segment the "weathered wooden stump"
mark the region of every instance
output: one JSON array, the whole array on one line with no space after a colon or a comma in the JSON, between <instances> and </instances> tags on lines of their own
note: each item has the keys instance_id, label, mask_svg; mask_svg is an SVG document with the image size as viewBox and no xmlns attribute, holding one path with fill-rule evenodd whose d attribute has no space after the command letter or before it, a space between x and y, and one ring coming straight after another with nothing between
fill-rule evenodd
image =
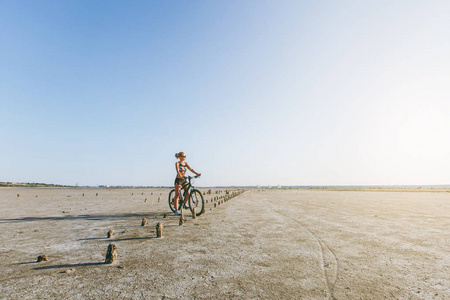
<instances>
[{"instance_id":1,"label":"weathered wooden stump","mask_svg":"<svg viewBox=\"0 0 450 300\"><path fill-rule=\"evenodd\" d=\"M197 212L195 208L192 212L192 215L193 219L196 219L197 215Z\"/></svg>"},{"instance_id":2,"label":"weathered wooden stump","mask_svg":"<svg viewBox=\"0 0 450 300\"><path fill-rule=\"evenodd\" d=\"M158 197L158 202L160 202L160 197Z\"/></svg>"},{"instance_id":3,"label":"weathered wooden stump","mask_svg":"<svg viewBox=\"0 0 450 300\"><path fill-rule=\"evenodd\" d=\"M216 203L214 203L214 207L216 208Z\"/></svg>"},{"instance_id":4,"label":"weathered wooden stump","mask_svg":"<svg viewBox=\"0 0 450 300\"><path fill-rule=\"evenodd\" d=\"M48 261L48 257L47 259L46 255L41 255L43 256L38 256L37 260L38 264L39 262Z\"/></svg>"},{"instance_id":5,"label":"weathered wooden stump","mask_svg":"<svg viewBox=\"0 0 450 300\"><path fill-rule=\"evenodd\" d=\"M37 197L38 197L38 195L34 196Z\"/></svg>"},{"instance_id":6,"label":"weathered wooden stump","mask_svg":"<svg viewBox=\"0 0 450 300\"><path fill-rule=\"evenodd\" d=\"M144 195L144 193L141 193L141 195Z\"/></svg>"},{"instance_id":7,"label":"weathered wooden stump","mask_svg":"<svg viewBox=\"0 0 450 300\"><path fill-rule=\"evenodd\" d=\"M153 192L151 192L151 195L153 195Z\"/></svg>"},{"instance_id":8,"label":"weathered wooden stump","mask_svg":"<svg viewBox=\"0 0 450 300\"><path fill-rule=\"evenodd\" d=\"M63 271L62 271L59 273L69 274L74 272L76 270L74 269L68 269Z\"/></svg>"},{"instance_id":9,"label":"weathered wooden stump","mask_svg":"<svg viewBox=\"0 0 450 300\"><path fill-rule=\"evenodd\" d=\"M145 198L145 202L149 201L148 200L148 198Z\"/></svg>"},{"instance_id":10,"label":"weathered wooden stump","mask_svg":"<svg viewBox=\"0 0 450 300\"><path fill-rule=\"evenodd\" d=\"M85 195L83 192L82 196L84 197Z\"/></svg>"},{"instance_id":11,"label":"weathered wooden stump","mask_svg":"<svg viewBox=\"0 0 450 300\"><path fill-rule=\"evenodd\" d=\"M161 238L162 237L163 225L161 222L158 222L156 226L156 230L157 238Z\"/></svg>"},{"instance_id":12,"label":"weathered wooden stump","mask_svg":"<svg viewBox=\"0 0 450 300\"><path fill-rule=\"evenodd\" d=\"M164 213L163 218L167 218L168 214L166 213Z\"/></svg>"},{"instance_id":13,"label":"weathered wooden stump","mask_svg":"<svg viewBox=\"0 0 450 300\"><path fill-rule=\"evenodd\" d=\"M100 193L96 193L96 196L100 195L98 194Z\"/></svg>"},{"instance_id":14,"label":"weathered wooden stump","mask_svg":"<svg viewBox=\"0 0 450 300\"><path fill-rule=\"evenodd\" d=\"M182 226L184 223L184 219L181 215L179 221L179 226Z\"/></svg>"},{"instance_id":15,"label":"weathered wooden stump","mask_svg":"<svg viewBox=\"0 0 450 300\"><path fill-rule=\"evenodd\" d=\"M110 238L113 236L114 230L110 229L107 234L107 237Z\"/></svg>"},{"instance_id":16,"label":"weathered wooden stump","mask_svg":"<svg viewBox=\"0 0 450 300\"><path fill-rule=\"evenodd\" d=\"M109 244L108 246L106 255L105 260L105 264L111 264L115 262L117 258L117 246L114 244Z\"/></svg>"},{"instance_id":17,"label":"weathered wooden stump","mask_svg":"<svg viewBox=\"0 0 450 300\"><path fill-rule=\"evenodd\" d=\"M18 199L20 196L20 194L17 194Z\"/></svg>"},{"instance_id":18,"label":"weathered wooden stump","mask_svg":"<svg viewBox=\"0 0 450 300\"><path fill-rule=\"evenodd\" d=\"M147 223L147 219L145 218L143 218L141 224L141 226L145 226Z\"/></svg>"}]
</instances>

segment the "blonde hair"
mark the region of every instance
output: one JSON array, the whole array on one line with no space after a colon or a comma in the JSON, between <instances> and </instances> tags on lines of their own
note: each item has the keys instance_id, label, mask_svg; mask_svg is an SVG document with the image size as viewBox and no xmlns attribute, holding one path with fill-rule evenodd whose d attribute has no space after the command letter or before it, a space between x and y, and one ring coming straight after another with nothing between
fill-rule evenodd
<instances>
[{"instance_id":1,"label":"blonde hair","mask_svg":"<svg viewBox=\"0 0 450 300\"><path fill-rule=\"evenodd\" d=\"M178 152L180 153L176 153L175 156L177 159L182 156L184 156L184 152Z\"/></svg>"}]
</instances>

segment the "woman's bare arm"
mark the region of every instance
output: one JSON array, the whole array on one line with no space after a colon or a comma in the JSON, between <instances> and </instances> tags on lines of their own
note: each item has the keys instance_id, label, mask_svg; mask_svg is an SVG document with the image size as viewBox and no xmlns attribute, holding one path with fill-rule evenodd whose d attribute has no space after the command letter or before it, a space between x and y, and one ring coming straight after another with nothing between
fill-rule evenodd
<instances>
[{"instance_id":1,"label":"woman's bare arm","mask_svg":"<svg viewBox=\"0 0 450 300\"><path fill-rule=\"evenodd\" d=\"M185 163L187 168L193 173L197 175L201 175L201 173L198 173L193 170L189 165L187 162Z\"/></svg>"}]
</instances>

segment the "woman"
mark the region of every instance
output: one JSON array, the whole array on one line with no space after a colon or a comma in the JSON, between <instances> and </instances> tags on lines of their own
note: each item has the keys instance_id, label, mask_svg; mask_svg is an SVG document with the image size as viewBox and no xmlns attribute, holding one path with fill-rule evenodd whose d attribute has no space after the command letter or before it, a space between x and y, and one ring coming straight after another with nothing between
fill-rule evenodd
<instances>
[{"instance_id":1,"label":"woman","mask_svg":"<svg viewBox=\"0 0 450 300\"><path fill-rule=\"evenodd\" d=\"M201 173L198 173L193 170L185 160L186 160L186 156L184 152L180 152L175 154L175 157L180 160L175 164L177 175L175 181L175 196L174 201L175 215L180 215L180 211L178 209L178 199L180 194L181 188L185 188L187 184L185 177L187 169L188 169L193 173L201 177ZM187 192L186 197L186 199L189 199L189 192Z\"/></svg>"}]
</instances>

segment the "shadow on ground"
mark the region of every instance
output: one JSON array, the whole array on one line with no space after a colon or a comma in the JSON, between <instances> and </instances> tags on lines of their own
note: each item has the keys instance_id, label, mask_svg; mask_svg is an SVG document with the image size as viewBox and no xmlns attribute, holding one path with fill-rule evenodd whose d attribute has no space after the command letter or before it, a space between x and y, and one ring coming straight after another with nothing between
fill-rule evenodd
<instances>
[{"instance_id":1,"label":"shadow on ground","mask_svg":"<svg viewBox=\"0 0 450 300\"><path fill-rule=\"evenodd\" d=\"M43 270L49 269L68 268L81 267L88 266L92 266L105 265L105 263L103 262L96 262L94 263L88 263L70 264L56 265L50 266L46 266L33 268L33 270Z\"/></svg>"},{"instance_id":2,"label":"shadow on ground","mask_svg":"<svg viewBox=\"0 0 450 300\"><path fill-rule=\"evenodd\" d=\"M138 213L112 214L93 214L73 215L75 216L70 215L47 217L28 217L9 219L0 219L0 223L26 222L46 221L50 220L54 220L58 221L59 220L78 220L82 219L89 220L103 220L123 218L135 218L139 217L154 218L163 216L163 212L154 212L150 213Z\"/></svg>"}]
</instances>

